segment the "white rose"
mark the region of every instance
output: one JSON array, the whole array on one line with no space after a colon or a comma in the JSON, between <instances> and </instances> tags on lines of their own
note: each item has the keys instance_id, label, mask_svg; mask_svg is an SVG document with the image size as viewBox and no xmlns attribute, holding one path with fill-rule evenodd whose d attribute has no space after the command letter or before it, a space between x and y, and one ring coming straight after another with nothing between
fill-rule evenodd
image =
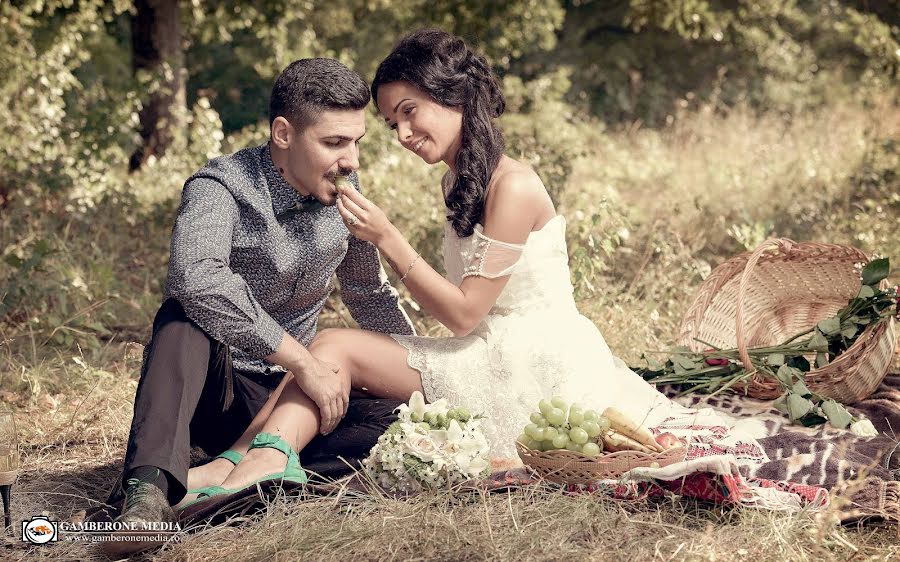
<instances>
[{"instance_id":1,"label":"white rose","mask_svg":"<svg viewBox=\"0 0 900 562\"><path fill-rule=\"evenodd\" d=\"M408 436L406 443L406 451L425 462L431 462L442 453L440 449L429 436L415 434Z\"/></svg>"},{"instance_id":2,"label":"white rose","mask_svg":"<svg viewBox=\"0 0 900 562\"><path fill-rule=\"evenodd\" d=\"M862 437L873 437L878 435L878 431L874 426L871 421L867 419L859 420L851 424L850 430L854 435Z\"/></svg>"}]
</instances>

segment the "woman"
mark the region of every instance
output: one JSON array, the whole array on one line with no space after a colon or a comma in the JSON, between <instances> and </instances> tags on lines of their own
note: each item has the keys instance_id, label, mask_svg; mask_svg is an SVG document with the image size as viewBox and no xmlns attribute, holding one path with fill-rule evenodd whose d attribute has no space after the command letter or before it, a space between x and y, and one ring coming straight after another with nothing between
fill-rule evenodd
<instances>
[{"instance_id":1,"label":"woman","mask_svg":"<svg viewBox=\"0 0 900 562\"><path fill-rule=\"evenodd\" d=\"M351 329L324 330L315 339L310 351L320 359L340 366L351 378L352 385L378 396L406 400L418 389L431 401L441 398L488 416L483 425L494 458L516 458L514 442L540 399L558 394L600 411L611 404L648 427L686 411L668 400L613 356L596 327L576 310L568 269L564 217L557 215L542 181L531 168L505 155L503 137L495 122L506 105L498 83L484 58L469 50L461 39L439 30L423 30L405 37L378 68L371 90L377 108L402 145L431 165L442 163L449 168L441 183L448 212L443 253L448 279L436 272L414 249L378 207L353 189L341 190L337 206L351 234L375 244L419 304L452 331L455 337L435 338L383 334ZM317 408L295 385L285 385L273 408L265 408L236 450L243 452L250 437L258 430L283 437L296 452L312 439L321 422ZM234 490L285 469L284 455L273 448L254 448L226 477L221 487ZM200 470L191 485L217 481ZM289 464L296 468L296 455Z\"/></svg>"}]
</instances>

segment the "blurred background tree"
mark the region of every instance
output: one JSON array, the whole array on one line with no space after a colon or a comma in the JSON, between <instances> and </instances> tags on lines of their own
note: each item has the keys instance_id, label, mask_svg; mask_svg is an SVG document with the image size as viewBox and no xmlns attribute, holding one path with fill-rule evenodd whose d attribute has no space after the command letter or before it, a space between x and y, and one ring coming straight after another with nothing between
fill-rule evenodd
<instances>
[{"instance_id":1,"label":"blurred background tree","mask_svg":"<svg viewBox=\"0 0 900 562\"><path fill-rule=\"evenodd\" d=\"M471 0L14 0L0 3L0 161L0 330L14 335L30 333L41 343L96 345L112 337L140 339L160 297L172 222L182 181L208 159L266 139L268 96L275 75L293 59L314 56L337 57L368 79L395 42L409 30L433 25L458 34L487 55L503 80L509 109L502 121L511 154L535 166L567 220L574 283L585 305L597 304L596 322L624 322L615 314L661 312L665 330L676 323L679 305L713 262L774 232L803 238L827 235L872 250L900 255L897 130L900 65L900 2L896 0L759 1L741 0L513 0L501 3ZM390 213L432 263L440 264L441 202L435 186L439 173L397 148L388 130L372 114L362 156L365 187L375 200L391 201ZM423 330L435 327L420 316Z\"/></svg>"}]
</instances>

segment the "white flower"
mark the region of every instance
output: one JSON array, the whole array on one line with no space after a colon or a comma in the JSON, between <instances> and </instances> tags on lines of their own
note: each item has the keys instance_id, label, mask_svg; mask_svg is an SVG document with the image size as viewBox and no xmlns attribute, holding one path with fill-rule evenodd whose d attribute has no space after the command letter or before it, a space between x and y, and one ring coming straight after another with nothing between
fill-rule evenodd
<instances>
[{"instance_id":1,"label":"white flower","mask_svg":"<svg viewBox=\"0 0 900 562\"><path fill-rule=\"evenodd\" d=\"M421 460L425 462L430 462L442 454L436 443L428 436L415 434L408 436L405 446L407 453L413 455Z\"/></svg>"},{"instance_id":2,"label":"white flower","mask_svg":"<svg viewBox=\"0 0 900 562\"><path fill-rule=\"evenodd\" d=\"M399 426L401 431L395 438L395 443L401 443L408 439L412 435L419 434L421 435L426 433L424 429L416 423L409 421L400 421Z\"/></svg>"},{"instance_id":3,"label":"white flower","mask_svg":"<svg viewBox=\"0 0 900 562\"><path fill-rule=\"evenodd\" d=\"M489 467L489 463L487 459L483 456L479 456L472 461L469 466L470 471L469 474L473 476L476 476L480 474Z\"/></svg>"},{"instance_id":4,"label":"white flower","mask_svg":"<svg viewBox=\"0 0 900 562\"><path fill-rule=\"evenodd\" d=\"M432 403L427 406L427 411L432 412L438 415L444 415L446 416L450 408L447 400L442 398Z\"/></svg>"},{"instance_id":5,"label":"white flower","mask_svg":"<svg viewBox=\"0 0 900 562\"><path fill-rule=\"evenodd\" d=\"M479 476L489 468L488 454L489 448L477 417L464 422L451 418L444 429L437 429L418 420L438 415L447 416L449 408L446 400L440 400L432 404L426 404L421 393L415 393L409 403L399 406L400 417L379 439L363 463L364 469L385 489L413 492L426 488L439 488Z\"/></svg>"},{"instance_id":6,"label":"white flower","mask_svg":"<svg viewBox=\"0 0 900 562\"><path fill-rule=\"evenodd\" d=\"M852 423L850 429L853 434L860 437L873 437L878 435L878 432L870 420L866 419L859 420Z\"/></svg>"},{"instance_id":7,"label":"white flower","mask_svg":"<svg viewBox=\"0 0 900 562\"><path fill-rule=\"evenodd\" d=\"M410 421L417 422L423 421L426 410L426 406L423 394L416 390L411 396L408 404L402 404L398 407L399 415L399 419L406 422Z\"/></svg>"}]
</instances>

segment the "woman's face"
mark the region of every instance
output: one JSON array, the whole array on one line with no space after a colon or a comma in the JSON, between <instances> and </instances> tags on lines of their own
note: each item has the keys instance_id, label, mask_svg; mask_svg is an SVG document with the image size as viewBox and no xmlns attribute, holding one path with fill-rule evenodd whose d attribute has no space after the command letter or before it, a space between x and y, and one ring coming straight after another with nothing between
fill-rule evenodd
<instances>
[{"instance_id":1,"label":"woman's face","mask_svg":"<svg viewBox=\"0 0 900 562\"><path fill-rule=\"evenodd\" d=\"M376 102L380 112L392 130L396 131L398 140L407 149L418 155L430 165L443 160L451 169L455 169L455 159L461 143L462 127L462 107L446 107L432 99L428 94L407 82L400 81L386 84L379 87Z\"/></svg>"}]
</instances>

